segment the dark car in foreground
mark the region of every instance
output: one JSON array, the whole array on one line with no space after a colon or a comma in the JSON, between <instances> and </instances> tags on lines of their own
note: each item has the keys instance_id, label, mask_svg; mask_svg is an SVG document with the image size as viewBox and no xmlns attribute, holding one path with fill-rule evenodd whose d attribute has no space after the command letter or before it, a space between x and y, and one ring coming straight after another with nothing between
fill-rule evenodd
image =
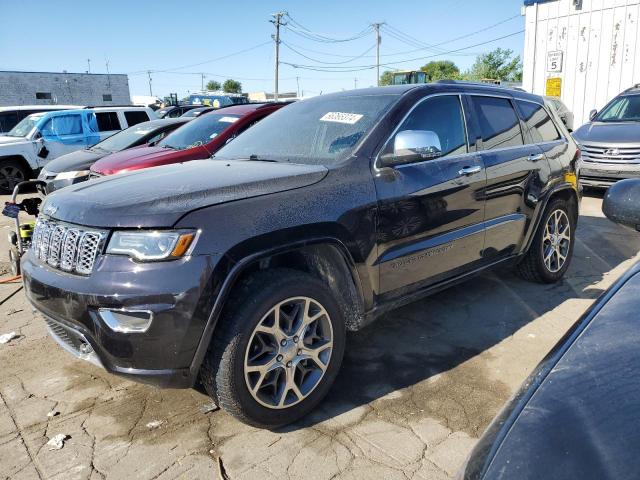
<instances>
[{"instance_id":1,"label":"dark car in foreground","mask_svg":"<svg viewBox=\"0 0 640 480\"><path fill-rule=\"evenodd\" d=\"M564 127L538 96L487 85L448 82L363 89L320 96L283 107L229 143L210 160L187 162L107 177L57 191L45 199L34 235L33 246L22 258L25 291L33 306L43 313L52 336L68 350L119 375L165 387L192 387L198 380L225 410L247 423L265 427L283 425L304 416L325 396L339 371L349 330L358 330L387 311L498 265L513 264L524 278L547 283L558 281L565 273L572 257L579 204L575 167L580 152ZM188 124L185 129L218 113L210 113Z\"/></svg>"},{"instance_id":2,"label":"dark car in foreground","mask_svg":"<svg viewBox=\"0 0 640 480\"><path fill-rule=\"evenodd\" d=\"M640 84L625 91L616 97L599 112L591 111L590 122L576 130L573 134L574 139L578 142L582 151L582 164L580 168L580 183L584 186L606 188L620 179L640 177Z\"/></svg>"},{"instance_id":3,"label":"dark car in foreground","mask_svg":"<svg viewBox=\"0 0 640 480\"><path fill-rule=\"evenodd\" d=\"M144 145L153 145L161 140L168 134L189 121L189 119L177 118L171 119L154 120L140 123L124 130L106 139L87 149L73 152L57 158L47 164L40 172L38 179L46 182L46 194L69 185L88 180L90 173L90 167L97 161L104 157L113 153Z\"/></svg>"},{"instance_id":4,"label":"dark car in foreground","mask_svg":"<svg viewBox=\"0 0 640 480\"><path fill-rule=\"evenodd\" d=\"M638 325L640 278L640 264L636 264L606 292L595 303L574 325L530 376L516 396L492 423L477 445L459 478L468 479L600 479L636 479L640 470L640 458L637 447L640 443L640 332ZM640 179L618 181L606 194L603 210L610 219L628 225L637 230L640 225Z\"/></svg>"},{"instance_id":5,"label":"dark car in foreground","mask_svg":"<svg viewBox=\"0 0 640 480\"><path fill-rule=\"evenodd\" d=\"M91 166L91 173L96 176L109 175L168 164L209 158L227 143L256 123L286 105L286 103L268 103L264 104L251 104L225 107L191 120L189 124L169 135L155 145L116 153L105 157Z\"/></svg>"}]
</instances>

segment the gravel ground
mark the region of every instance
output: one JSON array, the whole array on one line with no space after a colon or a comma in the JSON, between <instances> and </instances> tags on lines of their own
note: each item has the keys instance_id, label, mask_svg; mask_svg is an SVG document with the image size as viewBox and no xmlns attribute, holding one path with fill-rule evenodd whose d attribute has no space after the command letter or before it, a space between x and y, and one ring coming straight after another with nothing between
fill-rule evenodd
<instances>
[{"instance_id":1,"label":"gravel ground","mask_svg":"<svg viewBox=\"0 0 640 480\"><path fill-rule=\"evenodd\" d=\"M391 313L363 331L349 336L343 369L334 388L314 415L281 431L258 430L239 423L221 411L208 412L209 398L196 390L160 390L126 381L70 357L48 338L43 321L34 315L17 283L0 285L0 299L16 293L0 305L0 334L14 331L20 336L0 348L0 478L59 478L63 479L138 478L216 478L219 458L230 479L372 479L444 479L453 477L485 428L540 360L597 297L638 258L640 236L608 222L601 214L601 200L595 196L584 198L574 259L566 278L558 285L546 286L524 282L505 269L492 272ZM53 451L46 443L57 434L67 435L63 449ZM0 261L6 261L6 235L0 235Z\"/></svg>"}]
</instances>

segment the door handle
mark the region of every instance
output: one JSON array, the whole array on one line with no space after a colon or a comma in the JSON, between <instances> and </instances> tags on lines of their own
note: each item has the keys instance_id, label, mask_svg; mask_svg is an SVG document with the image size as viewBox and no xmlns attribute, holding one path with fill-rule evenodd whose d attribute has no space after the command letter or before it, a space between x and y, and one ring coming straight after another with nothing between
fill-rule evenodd
<instances>
[{"instance_id":1,"label":"door handle","mask_svg":"<svg viewBox=\"0 0 640 480\"><path fill-rule=\"evenodd\" d=\"M463 167L458 173L459 176L469 176L473 174L478 173L482 170L481 166L475 165L477 166L473 166Z\"/></svg>"},{"instance_id":2,"label":"door handle","mask_svg":"<svg viewBox=\"0 0 640 480\"><path fill-rule=\"evenodd\" d=\"M542 154L532 154L528 156L528 161L532 162L536 162L544 159L546 155Z\"/></svg>"}]
</instances>

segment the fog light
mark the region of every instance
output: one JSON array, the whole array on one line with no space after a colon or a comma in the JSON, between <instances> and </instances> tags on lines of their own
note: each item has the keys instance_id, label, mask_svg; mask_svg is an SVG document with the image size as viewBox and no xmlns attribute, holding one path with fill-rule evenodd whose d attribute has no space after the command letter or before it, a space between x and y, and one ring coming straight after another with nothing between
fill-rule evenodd
<instances>
[{"instance_id":1,"label":"fog light","mask_svg":"<svg viewBox=\"0 0 640 480\"><path fill-rule=\"evenodd\" d=\"M101 308L98 311L101 318L109 328L115 332L124 333L143 333L147 331L150 326L153 319L153 312L146 310L109 309Z\"/></svg>"},{"instance_id":2,"label":"fog light","mask_svg":"<svg viewBox=\"0 0 640 480\"><path fill-rule=\"evenodd\" d=\"M93 352L93 348L87 343L82 343L79 349L81 354L83 354L87 355Z\"/></svg>"}]
</instances>

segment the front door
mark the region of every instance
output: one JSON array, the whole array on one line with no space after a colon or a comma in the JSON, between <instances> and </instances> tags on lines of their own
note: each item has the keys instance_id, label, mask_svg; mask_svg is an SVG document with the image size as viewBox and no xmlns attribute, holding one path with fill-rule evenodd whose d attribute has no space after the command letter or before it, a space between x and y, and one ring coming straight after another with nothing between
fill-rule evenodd
<instances>
[{"instance_id":1,"label":"front door","mask_svg":"<svg viewBox=\"0 0 640 480\"><path fill-rule=\"evenodd\" d=\"M416 290L467 270L479 259L483 244L484 203L479 192L485 187L486 179L484 168L478 155L469 151L465 115L459 94L428 96L418 102L381 150L381 155L393 152L395 136L400 132L408 130L427 132L437 135L440 145L440 151L435 158L397 166L377 169L375 177L379 215L377 234L379 256L377 260L380 278L379 294L390 298Z\"/></svg>"},{"instance_id":2,"label":"front door","mask_svg":"<svg viewBox=\"0 0 640 480\"><path fill-rule=\"evenodd\" d=\"M86 148L86 137L83 130L81 113L69 113L69 114L53 116L45 122L40 131L47 154L44 158L40 157L39 161L44 164L62 155L81 149Z\"/></svg>"}]
</instances>

